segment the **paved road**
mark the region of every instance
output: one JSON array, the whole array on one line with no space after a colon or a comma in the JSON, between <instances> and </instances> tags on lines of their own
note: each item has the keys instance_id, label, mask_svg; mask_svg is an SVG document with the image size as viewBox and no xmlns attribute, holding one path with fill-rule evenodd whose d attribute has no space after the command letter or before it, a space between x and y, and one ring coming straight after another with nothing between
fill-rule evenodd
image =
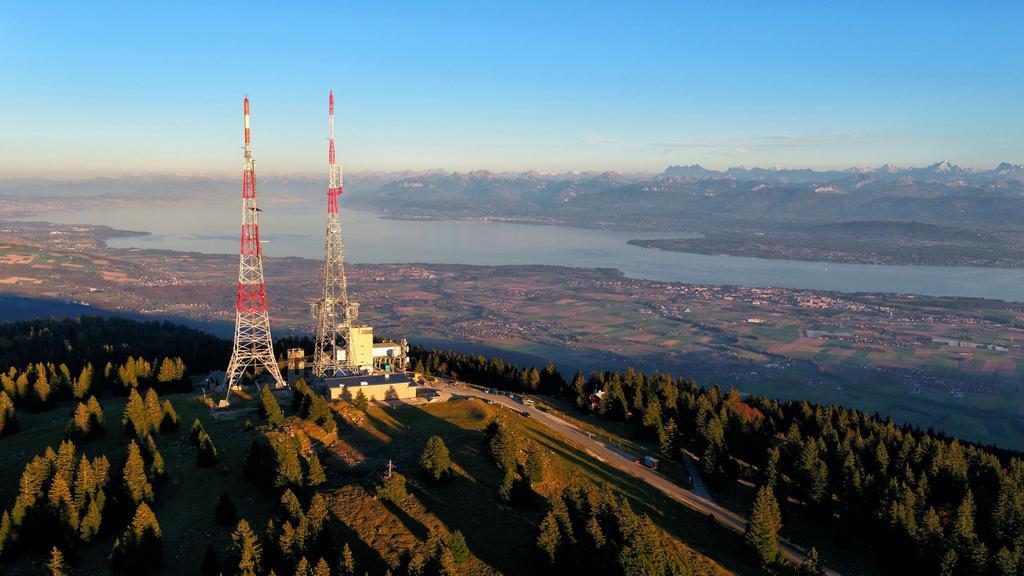
<instances>
[{"instance_id":1,"label":"paved road","mask_svg":"<svg viewBox=\"0 0 1024 576\"><path fill-rule=\"evenodd\" d=\"M442 387L445 392L462 396L471 396L489 400L521 413L525 411L530 417L547 425L578 445L595 458L644 481L673 499L711 516L717 521L741 534L745 531L746 523L744 518L714 502L700 483L699 474L690 462L688 466L694 478L694 484L701 493L683 488L656 472L634 462L589 433L555 415L519 403L507 397L488 393L461 383ZM783 553L789 560L798 564L804 560L805 556L787 543L779 542ZM837 572L826 569L828 576L841 576Z\"/></svg>"}]
</instances>

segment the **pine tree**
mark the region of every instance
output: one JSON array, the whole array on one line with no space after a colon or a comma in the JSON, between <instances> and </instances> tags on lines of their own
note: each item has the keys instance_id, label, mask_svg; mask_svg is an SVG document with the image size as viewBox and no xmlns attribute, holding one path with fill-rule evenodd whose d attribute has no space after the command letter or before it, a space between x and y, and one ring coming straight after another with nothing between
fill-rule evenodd
<instances>
[{"instance_id":1,"label":"pine tree","mask_svg":"<svg viewBox=\"0 0 1024 576\"><path fill-rule=\"evenodd\" d=\"M340 574L344 576L355 576L355 563L351 549L348 543L346 542L343 547L340 569Z\"/></svg>"},{"instance_id":2,"label":"pine tree","mask_svg":"<svg viewBox=\"0 0 1024 576\"><path fill-rule=\"evenodd\" d=\"M282 426L284 419L283 414L280 407L269 386L265 384L261 387L260 394L260 415L265 418L270 425L276 428Z\"/></svg>"},{"instance_id":3,"label":"pine tree","mask_svg":"<svg viewBox=\"0 0 1024 576\"><path fill-rule=\"evenodd\" d=\"M161 416L158 427L160 433L165 434L173 431L177 429L179 425L179 419L170 401L166 399L161 403Z\"/></svg>"},{"instance_id":4,"label":"pine tree","mask_svg":"<svg viewBox=\"0 0 1024 576\"><path fill-rule=\"evenodd\" d=\"M271 436L270 441L274 459L274 486L281 488L286 487L302 488L303 483L303 473L298 452L293 440L289 437Z\"/></svg>"},{"instance_id":5,"label":"pine tree","mask_svg":"<svg viewBox=\"0 0 1024 576\"><path fill-rule=\"evenodd\" d=\"M219 461L219 457L218 452L210 436L203 429L199 436L199 443L197 455L197 465L201 468L208 468L217 465Z\"/></svg>"},{"instance_id":6,"label":"pine tree","mask_svg":"<svg viewBox=\"0 0 1024 576\"><path fill-rule=\"evenodd\" d=\"M0 391L0 437L10 434L17 430L17 423L15 417L16 416L14 402L6 391Z\"/></svg>"},{"instance_id":7,"label":"pine tree","mask_svg":"<svg viewBox=\"0 0 1024 576\"><path fill-rule=\"evenodd\" d=\"M126 435L142 438L149 433L149 425L146 407L141 396L134 387L129 391L129 398L124 410L122 421L122 425Z\"/></svg>"},{"instance_id":8,"label":"pine tree","mask_svg":"<svg viewBox=\"0 0 1024 576\"><path fill-rule=\"evenodd\" d=\"M433 482L437 483L447 476L452 465L449 452L442 439L439 436L435 435L429 438L423 451L420 458L420 465L422 469Z\"/></svg>"},{"instance_id":9,"label":"pine tree","mask_svg":"<svg viewBox=\"0 0 1024 576\"><path fill-rule=\"evenodd\" d=\"M378 497L394 504L398 504L406 498L407 494L405 477L396 472L391 472L391 474L384 479L382 485L378 487L377 492Z\"/></svg>"},{"instance_id":10,"label":"pine tree","mask_svg":"<svg viewBox=\"0 0 1024 576\"><path fill-rule=\"evenodd\" d=\"M91 435L91 416L86 404L79 402L65 430L65 437L71 439L78 441L82 441L88 439Z\"/></svg>"},{"instance_id":11,"label":"pine tree","mask_svg":"<svg viewBox=\"0 0 1024 576\"><path fill-rule=\"evenodd\" d=\"M496 464L504 471L509 472L514 472L517 463L518 443L518 436L515 430L503 419L500 418L496 420L496 430L490 442L490 452Z\"/></svg>"},{"instance_id":12,"label":"pine tree","mask_svg":"<svg viewBox=\"0 0 1024 576\"><path fill-rule=\"evenodd\" d=\"M206 433L199 419L197 417L193 423L191 427L189 439L191 445L195 446L199 446L199 440L201 433Z\"/></svg>"},{"instance_id":13,"label":"pine tree","mask_svg":"<svg viewBox=\"0 0 1024 576\"><path fill-rule=\"evenodd\" d=\"M560 544L560 533L558 523L553 512L550 510L540 523L537 544L540 549L543 553L548 562L552 564L556 561Z\"/></svg>"},{"instance_id":14,"label":"pine tree","mask_svg":"<svg viewBox=\"0 0 1024 576\"><path fill-rule=\"evenodd\" d=\"M307 467L306 482L307 486L312 487L319 486L326 482L326 475L324 471L320 460L315 451L313 451L307 460Z\"/></svg>"},{"instance_id":15,"label":"pine tree","mask_svg":"<svg viewBox=\"0 0 1024 576\"><path fill-rule=\"evenodd\" d=\"M2 558L5 550L13 535L13 525L10 512L4 510L0 516L0 558Z\"/></svg>"},{"instance_id":16,"label":"pine tree","mask_svg":"<svg viewBox=\"0 0 1024 576\"><path fill-rule=\"evenodd\" d=\"M823 576L826 574L821 564L820 558L816 548L812 547L808 553L800 568L800 574L803 576Z\"/></svg>"},{"instance_id":17,"label":"pine tree","mask_svg":"<svg viewBox=\"0 0 1024 576\"><path fill-rule=\"evenodd\" d=\"M62 553L58 547L54 546L51 551L50 555L50 559L47 565L50 576L70 576L72 573Z\"/></svg>"},{"instance_id":18,"label":"pine tree","mask_svg":"<svg viewBox=\"0 0 1024 576\"><path fill-rule=\"evenodd\" d=\"M230 566L236 566L238 576L254 576L261 571L262 555L262 549L257 536L252 530L245 519L240 519L231 537L232 543L229 549Z\"/></svg>"},{"instance_id":19,"label":"pine tree","mask_svg":"<svg viewBox=\"0 0 1024 576\"><path fill-rule=\"evenodd\" d=\"M437 566L437 571L440 576L456 576L458 573L458 567L451 550L445 546L438 547L436 560Z\"/></svg>"},{"instance_id":20,"label":"pine tree","mask_svg":"<svg viewBox=\"0 0 1024 576\"><path fill-rule=\"evenodd\" d=\"M92 542L98 534L102 526L102 511L98 498L91 498L86 511L80 522L79 529L79 536L82 541L86 543Z\"/></svg>"},{"instance_id":21,"label":"pine tree","mask_svg":"<svg viewBox=\"0 0 1024 576\"><path fill-rule=\"evenodd\" d=\"M147 502L152 502L154 495L152 487L147 477L144 461L139 447L133 439L129 444L127 456L122 473L123 487L126 495L132 503L137 505Z\"/></svg>"},{"instance_id":22,"label":"pine tree","mask_svg":"<svg viewBox=\"0 0 1024 576\"><path fill-rule=\"evenodd\" d=\"M95 435L105 433L106 429L105 417L101 405L95 396L90 396L86 404L90 418L90 430Z\"/></svg>"},{"instance_id":23,"label":"pine tree","mask_svg":"<svg viewBox=\"0 0 1024 576\"><path fill-rule=\"evenodd\" d=\"M307 559L302 555L297 563L294 572L294 576L311 576L309 564Z\"/></svg>"},{"instance_id":24,"label":"pine tree","mask_svg":"<svg viewBox=\"0 0 1024 576\"><path fill-rule=\"evenodd\" d=\"M331 576L330 568L328 564L324 558L320 557L317 563L312 572L312 576Z\"/></svg>"},{"instance_id":25,"label":"pine tree","mask_svg":"<svg viewBox=\"0 0 1024 576\"><path fill-rule=\"evenodd\" d=\"M354 406L359 410L364 412L368 409L369 405L368 399L361 389L359 389L354 399Z\"/></svg>"},{"instance_id":26,"label":"pine tree","mask_svg":"<svg viewBox=\"0 0 1024 576\"><path fill-rule=\"evenodd\" d=\"M581 371L577 371L573 380L572 386L575 397L575 402L576 406L579 410L584 411L589 407L588 397L586 393L586 381Z\"/></svg>"},{"instance_id":27,"label":"pine tree","mask_svg":"<svg viewBox=\"0 0 1024 576\"><path fill-rule=\"evenodd\" d=\"M310 535L314 538L319 537L326 525L329 515L329 510L326 502L321 494L317 493L311 498L306 515L308 522Z\"/></svg>"},{"instance_id":28,"label":"pine tree","mask_svg":"<svg viewBox=\"0 0 1024 576\"><path fill-rule=\"evenodd\" d=\"M142 502L138 506L131 522L120 539L116 540L111 555L111 561L115 570L133 574L147 573L156 570L161 563L163 550L161 529L154 514L146 503Z\"/></svg>"},{"instance_id":29,"label":"pine tree","mask_svg":"<svg viewBox=\"0 0 1024 576\"><path fill-rule=\"evenodd\" d=\"M769 566L776 560L778 553L778 532L781 525L781 516L776 499L770 488L763 486L758 490L748 522L744 537L748 546L753 552L760 563L764 566Z\"/></svg>"},{"instance_id":30,"label":"pine tree","mask_svg":"<svg viewBox=\"0 0 1024 576\"><path fill-rule=\"evenodd\" d=\"M460 530L455 530L451 535L448 542L448 547L452 552L455 562L460 564L464 562L469 558L470 552L464 537Z\"/></svg>"},{"instance_id":31,"label":"pine tree","mask_svg":"<svg viewBox=\"0 0 1024 576\"><path fill-rule=\"evenodd\" d=\"M229 526L234 524L238 521L236 508L228 493L225 490L220 496L217 504L215 508L215 518L218 524L225 526Z\"/></svg>"},{"instance_id":32,"label":"pine tree","mask_svg":"<svg viewBox=\"0 0 1024 576\"><path fill-rule=\"evenodd\" d=\"M163 410L157 392L151 387L146 393L144 400L144 405L146 413L146 417L147 429L146 434L158 433L163 417Z\"/></svg>"},{"instance_id":33,"label":"pine tree","mask_svg":"<svg viewBox=\"0 0 1024 576\"><path fill-rule=\"evenodd\" d=\"M179 377L174 361L170 357L165 357L160 366L157 377L157 381L160 383L167 383L177 381Z\"/></svg>"},{"instance_id":34,"label":"pine tree","mask_svg":"<svg viewBox=\"0 0 1024 576\"><path fill-rule=\"evenodd\" d=\"M51 389L44 364L40 363L36 365L36 378L33 384L33 399L40 408L47 404L51 393Z\"/></svg>"},{"instance_id":35,"label":"pine tree","mask_svg":"<svg viewBox=\"0 0 1024 576\"><path fill-rule=\"evenodd\" d=\"M92 384L92 378L93 368L91 363L87 363L82 369L77 379L75 380L72 391L75 398L80 400L84 399L89 392Z\"/></svg>"}]
</instances>

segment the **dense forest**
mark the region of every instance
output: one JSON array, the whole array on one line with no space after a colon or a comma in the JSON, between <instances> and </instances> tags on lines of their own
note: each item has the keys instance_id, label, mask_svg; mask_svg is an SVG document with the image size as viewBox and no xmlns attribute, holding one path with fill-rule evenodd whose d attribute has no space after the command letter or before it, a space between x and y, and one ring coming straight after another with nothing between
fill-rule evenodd
<instances>
[{"instance_id":1,"label":"dense forest","mask_svg":"<svg viewBox=\"0 0 1024 576\"><path fill-rule=\"evenodd\" d=\"M743 478L760 486L747 535L753 552L768 566L777 560L777 533L780 522L799 519L830 535L839 546L860 546L874 551L881 567L893 573L1018 575L1024 570L1024 461L1015 453L960 441L847 408L740 395L739 391L702 387L691 381L662 374L632 371L579 374L556 391L572 400L580 411L595 411L600 417L628 423L638 437L656 444L667 458L683 458L684 450L695 455L705 480L718 487ZM543 371L508 366L499 360L450 352L414 350L414 359L426 372L523 392L553 392L554 383L563 380L551 366ZM528 376L548 372L547 380Z\"/></svg>"},{"instance_id":2,"label":"dense forest","mask_svg":"<svg viewBox=\"0 0 1024 576\"><path fill-rule=\"evenodd\" d=\"M619 423L670 459L693 458L710 486L723 490L741 481L758 487L745 536L749 555L772 571L820 574L816 552L802 569L784 565L779 553L779 526L799 521L831 539L835 545L872 555L887 573L1018 575L1024 571L1024 463L1017 453L964 442L847 408L748 396L664 374L633 371L578 373L567 382L552 363L539 370L478 356L414 348L411 355L416 371L515 391L561 395L582 411ZM185 387L191 370L217 368L228 352L223 340L167 324L82 318L1 325L0 436L18 433L18 413L48 410L58 403L69 408L64 437L26 462L15 499L0 510L0 559L47 552L58 568L100 535L116 536L108 558L112 568L128 574L159 566L161 530L152 508L169 478L158 443L180 425L173 404L159 394ZM537 527L537 557L559 571L585 557L596 573L687 573L660 532L617 495L577 486L545 499L531 491L543 473L540 452L523 440L512 422L498 419L487 428L482 449L504 475L494 497L504 505L547 508ZM232 546L208 552L208 573L255 563L261 573L335 573L334 559L352 558L326 522L317 489L326 479L317 451L301 445L286 431L284 411L267 387L255 399L264 427L250 448L243 472L279 504L270 524L259 532L239 518L227 495L216 515L235 529ZM404 573L445 573L464 545L455 534L439 533L405 559ZM332 434L337 426L327 401L300 381L293 389L288 412ZM443 482L452 463L442 439L430 438L419 463L431 482ZM219 450L198 419L188 433L198 469L217 466ZM388 474L376 488L381 499L400 499L406 492L401 474ZM115 428L126 440L104 454L82 448ZM121 395L120 427L115 426L99 399ZM367 403L353 398L352 405L365 412Z\"/></svg>"}]
</instances>

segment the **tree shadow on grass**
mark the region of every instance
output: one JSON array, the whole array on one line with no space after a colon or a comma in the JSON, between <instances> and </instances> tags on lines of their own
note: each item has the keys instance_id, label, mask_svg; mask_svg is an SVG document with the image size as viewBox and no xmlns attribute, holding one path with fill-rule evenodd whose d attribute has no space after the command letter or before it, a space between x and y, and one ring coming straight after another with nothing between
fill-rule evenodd
<instances>
[{"instance_id":1,"label":"tree shadow on grass","mask_svg":"<svg viewBox=\"0 0 1024 576\"><path fill-rule=\"evenodd\" d=\"M381 503L404 525L409 532L419 540L424 541L428 538L430 530L425 524L409 515L406 511L399 506L387 500L381 499Z\"/></svg>"},{"instance_id":2,"label":"tree shadow on grass","mask_svg":"<svg viewBox=\"0 0 1024 576\"><path fill-rule=\"evenodd\" d=\"M757 573L756 567L747 562L744 556L736 552L743 549L742 537L732 530L709 519L705 514L678 502L641 480L608 464L602 463L582 450L545 430L533 429L529 434L543 447L554 452L567 462L580 468L597 486L607 486L626 496L635 511L648 516L658 525L696 551L713 559L728 570L737 573Z\"/></svg>"},{"instance_id":3,"label":"tree shadow on grass","mask_svg":"<svg viewBox=\"0 0 1024 576\"><path fill-rule=\"evenodd\" d=\"M389 570L394 570L399 566L389 564L381 554L373 547L364 541L360 535L343 521L337 518L331 523L332 539L337 543L336 547L340 556L345 544L348 544L352 552L355 563L357 574L365 573L372 574L384 574ZM332 565L338 564L339 558L327 559Z\"/></svg>"}]
</instances>

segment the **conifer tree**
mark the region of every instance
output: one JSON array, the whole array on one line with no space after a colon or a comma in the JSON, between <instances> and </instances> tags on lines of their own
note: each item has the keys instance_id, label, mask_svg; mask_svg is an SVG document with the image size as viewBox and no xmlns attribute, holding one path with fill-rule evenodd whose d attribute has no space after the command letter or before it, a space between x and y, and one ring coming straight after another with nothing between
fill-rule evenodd
<instances>
[{"instance_id":1,"label":"conifer tree","mask_svg":"<svg viewBox=\"0 0 1024 576\"><path fill-rule=\"evenodd\" d=\"M275 436L270 438L274 459L274 475L273 484L277 487L291 487L300 488L303 484L303 474L297 449L291 438Z\"/></svg>"},{"instance_id":2,"label":"conifer tree","mask_svg":"<svg viewBox=\"0 0 1024 576\"><path fill-rule=\"evenodd\" d=\"M78 533L80 519L77 506L73 502L71 491L63 475L57 474L54 478L48 493L48 507L51 513L56 520L58 529L68 535L73 536Z\"/></svg>"},{"instance_id":3,"label":"conifer tree","mask_svg":"<svg viewBox=\"0 0 1024 576\"><path fill-rule=\"evenodd\" d=\"M98 498L90 498L86 511L80 522L79 529L79 536L82 541L86 543L92 542L100 531L102 524L102 511Z\"/></svg>"},{"instance_id":4,"label":"conifer tree","mask_svg":"<svg viewBox=\"0 0 1024 576\"><path fill-rule=\"evenodd\" d=\"M153 434L158 432L163 418L163 410L157 393L154 388L149 388L146 393L144 399L144 404L146 415L147 430L145 434Z\"/></svg>"},{"instance_id":5,"label":"conifer tree","mask_svg":"<svg viewBox=\"0 0 1024 576\"><path fill-rule=\"evenodd\" d=\"M260 415L265 418L270 425L276 428L281 426L284 420L282 411L269 386L265 384L261 387L260 394Z\"/></svg>"},{"instance_id":6,"label":"conifer tree","mask_svg":"<svg viewBox=\"0 0 1024 576\"><path fill-rule=\"evenodd\" d=\"M161 453L155 450L152 454L152 459L150 464L149 477L154 482L165 482L168 476L165 463Z\"/></svg>"},{"instance_id":7,"label":"conifer tree","mask_svg":"<svg viewBox=\"0 0 1024 576\"><path fill-rule=\"evenodd\" d=\"M758 491L748 521L744 537L746 543L762 566L769 566L776 560L778 553L778 532L781 525L781 516L776 499L770 488L763 486Z\"/></svg>"},{"instance_id":8,"label":"conifer tree","mask_svg":"<svg viewBox=\"0 0 1024 576\"><path fill-rule=\"evenodd\" d=\"M306 482L307 486L312 487L319 486L326 482L326 476L320 460L316 452L312 451L307 461L307 467Z\"/></svg>"},{"instance_id":9,"label":"conifer tree","mask_svg":"<svg viewBox=\"0 0 1024 576\"><path fill-rule=\"evenodd\" d=\"M586 391L586 381L581 371L577 371L574 377L572 384L573 393L575 398L575 402L577 409L584 411L588 409L589 405L588 397Z\"/></svg>"},{"instance_id":10,"label":"conifer tree","mask_svg":"<svg viewBox=\"0 0 1024 576\"><path fill-rule=\"evenodd\" d=\"M544 465L542 449L539 445L534 444L528 453L523 472L523 476L527 483L531 487L544 482Z\"/></svg>"},{"instance_id":11,"label":"conifer tree","mask_svg":"<svg viewBox=\"0 0 1024 576\"><path fill-rule=\"evenodd\" d=\"M95 435L101 434L105 433L106 429L105 417L101 405L94 395L91 395L86 403L86 405L90 418L90 431Z\"/></svg>"},{"instance_id":12,"label":"conifer tree","mask_svg":"<svg viewBox=\"0 0 1024 576\"><path fill-rule=\"evenodd\" d=\"M826 574L821 564L821 561L818 552L813 546L808 553L800 568L800 572L801 576L823 576Z\"/></svg>"},{"instance_id":13,"label":"conifer tree","mask_svg":"<svg viewBox=\"0 0 1024 576\"><path fill-rule=\"evenodd\" d=\"M0 437L10 434L16 431L18 427L16 417L14 402L6 391L0 391Z\"/></svg>"},{"instance_id":14,"label":"conifer tree","mask_svg":"<svg viewBox=\"0 0 1024 576\"><path fill-rule=\"evenodd\" d=\"M76 447L74 443L68 440L63 440L60 444L58 450L53 459L54 470L54 474L62 476L68 483L73 481L76 462Z\"/></svg>"},{"instance_id":15,"label":"conifer tree","mask_svg":"<svg viewBox=\"0 0 1024 576\"><path fill-rule=\"evenodd\" d=\"M4 510L0 516L0 558L2 558L9 542L11 541L13 534L13 525L10 512Z\"/></svg>"},{"instance_id":16,"label":"conifer tree","mask_svg":"<svg viewBox=\"0 0 1024 576\"><path fill-rule=\"evenodd\" d=\"M301 556L298 561L295 568L294 572L294 576L311 576L309 564L307 559L303 556Z\"/></svg>"},{"instance_id":17,"label":"conifer tree","mask_svg":"<svg viewBox=\"0 0 1024 576\"><path fill-rule=\"evenodd\" d=\"M490 442L490 452L494 460L498 467L507 473L511 472L514 473L517 461L518 443L518 435L511 425L502 418L495 420L496 425L495 432Z\"/></svg>"},{"instance_id":18,"label":"conifer tree","mask_svg":"<svg viewBox=\"0 0 1024 576\"><path fill-rule=\"evenodd\" d=\"M171 358L165 357L162 362L158 371L157 380L160 383L169 383L179 380L178 372L174 362Z\"/></svg>"},{"instance_id":19,"label":"conifer tree","mask_svg":"<svg viewBox=\"0 0 1024 576\"><path fill-rule=\"evenodd\" d=\"M122 420L122 424L125 434L129 436L133 436L141 439L149 433L149 424L146 407L141 396L134 387L129 392L129 398L124 410Z\"/></svg>"},{"instance_id":20,"label":"conifer tree","mask_svg":"<svg viewBox=\"0 0 1024 576\"><path fill-rule=\"evenodd\" d=\"M448 548L452 551L453 557L456 563L460 564L464 562L469 558L470 552L464 537L460 530L455 530L451 535L448 542Z\"/></svg>"},{"instance_id":21,"label":"conifer tree","mask_svg":"<svg viewBox=\"0 0 1024 576\"><path fill-rule=\"evenodd\" d=\"M229 557L230 561L228 565L237 568L236 574L240 576L254 576L262 570L262 549L257 536L252 530L245 519L240 519L231 537L232 543L229 549Z\"/></svg>"},{"instance_id":22,"label":"conifer tree","mask_svg":"<svg viewBox=\"0 0 1024 576\"><path fill-rule=\"evenodd\" d=\"M219 461L219 457L218 452L210 436L204 430L199 433L199 442L197 456L197 465L201 468L207 468L215 466Z\"/></svg>"},{"instance_id":23,"label":"conifer tree","mask_svg":"<svg viewBox=\"0 0 1024 576\"><path fill-rule=\"evenodd\" d=\"M51 389L45 366L40 363L36 365L36 377L33 386L33 400L36 402L38 407L44 407L48 402L51 393Z\"/></svg>"},{"instance_id":24,"label":"conifer tree","mask_svg":"<svg viewBox=\"0 0 1024 576\"><path fill-rule=\"evenodd\" d=\"M201 433L206 433L199 419L197 417L193 423L190 430L189 440L191 445L195 446L199 446L199 440Z\"/></svg>"},{"instance_id":25,"label":"conifer tree","mask_svg":"<svg viewBox=\"0 0 1024 576\"><path fill-rule=\"evenodd\" d=\"M160 566L163 550L161 529L153 512L146 503L142 502L138 506L132 520L122 536L115 543L111 555L111 562L115 570L125 572L129 574L140 574L154 571Z\"/></svg>"},{"instance_id":26,"label":"conifer tree","mask_svg":"<svg viewBox=\"0 0 1024 576\"><path fill-rule=\"evenodd\" d=\"M561 537L558 522L553 511L549 511L540 524L537 544L547 561L552 564L556 561Z\"/></svg>"},{"instance_id":27,"label":"conifer tree","mask_svg":"<svg viewBox=\"0 0 1024 576\"><path fill-rule=\"evenodd\" d=\"M441 546L437 548L437 556L436 558L438 576L456 576L458 573L458 567L451 550L446 546Z\"/></svg>"},{"instance_id":28,"label":"conifer tree","mask_svg":"<svg viewBox=\"0 0 1024 576\"><path fill-rule=\"evenodd\" d=\"M51 551L50 555L50 559L46 566L50 576L70 576L72 573L62 553L58 547L54 546Z\"/></svg>"},{"instance_id":29,"label":"conifer tree","mask_svg":"<svg viewBox=\"0 0 1024 576\"><path fill-rule=\"evenodd\" d=\"M331 576L330 568L328 564L324 558L320 557L315 567L312 572L312 576Z\"/></svg>"},{"instance_id":30,"label":"conifer tree","mask_svg":"<svg viewBox=\"0 0 1024 576\"><path fill-rule=\"evenodd\" d=\"M344 576L355 576L355 563L351 549L348 543L346 542L343 547L340 569L340 574Z\"/></svg>"},{"instance_id":31,"label":"conifer tree","mask_svg":"<svg viewBox=\"0 0 1024 576\"><path fill-rule=\"evenodd\" d=\"M452 465L448 449L447 448L440 436L434 435L429 438L423 451L420 458L420 465L422 469L433 482L437 483L447 476Z\"/></svg>"},{"instance_id":32,"label":"conifer tree","mask_svg":"<svg viewBox=\"0 0 1024 576\"><path fill-rule=\"evenodd\" d=\"M368 399L361 389L359 389L354 399L354 406L359 410L365 412L367 409L368 411L369 403Z\"/></svg>"},{"instance_id":33,"label":"conifer tree","mask_svg":"<svg viewBox=\"0 0 1024 576\"><path fill-rule=\"evenodd\" d=\"M73 395L76 399L83 400L89 392L92 385L92 378L93 368L91 363L87 363L82 369L78 377L74 382L72 390Z\"/></svg>"},{"instance_id":34,"label":"conifer tree","mask_svg":"<svg viewBox=\"0 0 1024 576\"><path fill-rule=\"evenodd\" d=\"M311 498L309 507L306 513L306 517L308 521L310 535L315 538L321 535L329 516L329 510L326 502L321 494L317 493Z\"/></svg>"},{"instance_id":35,"label":"conifer tree","mask_svg":"<svg viewBox=\"0 0 1024 576\"><path fill-rule=\"evenodd\" d=\"M407 494L405 477L396 472L392 472L389 476L385 477L381 486L378 487L377 492L378 497L394 504L398 504L406 498Z\"/></svg>"},{"instance_id":36,"label":"conifer tree","mask_svg":"<svg viewBox=\"0 0 1024 576\"><path fill-rule=\"evenodd\" d=\"M71 439L79 441L87 440L91 435L91 415L86 404L79 402L65 430L65 437Z\"/></svg>"},{"instance_id":37,"label":"conifer tree","mask_svg":"<svg viewBox=\"0 0 1024 576\"><path fill-rule=\"evenodd\" d=\"M144 463L139 446L133 439L129 444L126 461L122 473L122 477L124 492L131 502L136 505L153 501L154 493L147 476Z\"/></svg>"},{"instance_id":38,"label":"conifer tree","mask_svg":"<svg viewBox=\"0 0 1024 576\"><path fill-rule=\"evenodd\" d=\"M161 405L161 416L158 428L160 433L165 434L173 431L177 429L179 425L179 419L169 399L164 399Z\"/></svg>"}]
</instances>

